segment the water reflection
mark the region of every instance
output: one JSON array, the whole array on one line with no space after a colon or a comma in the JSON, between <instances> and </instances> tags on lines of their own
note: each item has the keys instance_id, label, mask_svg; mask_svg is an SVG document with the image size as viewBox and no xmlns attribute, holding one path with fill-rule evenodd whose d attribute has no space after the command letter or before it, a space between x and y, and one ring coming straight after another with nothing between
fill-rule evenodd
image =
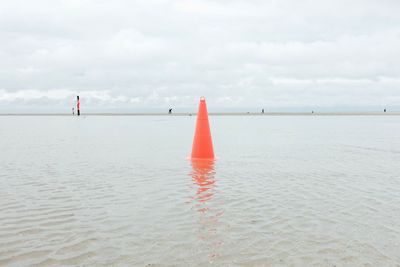
<instances>
[{"instance_id":1,"label":"water reflection","mask_svg":"<svg viewBox=\"0 0 400 267\"><path fill-rule=\"evenodd\" d=\"M192 160L192 171L191 175L194 183L198 186L196 194L196 197L199 203L203 203L208 201L212 199L214 194L215 177L214 164L214 160Z\"/></svg>"},{"instance_id":2,"label":"water reflection","mask_svg":"<svg viewBox=\"0 0 400 267\"><path fill-rule=\"evenodd\" d=\"M218 249L222 243L218 234L219 220L223 213L216 199L216 192L215 167L215 162L212 160L191 160L192 168L191 175L196 192L193 198L193 204L194 208L197 212L199 220L199 230L198 237L207 252L210 261L213 261L218 255Z\"/></svg>"}]
</instances>

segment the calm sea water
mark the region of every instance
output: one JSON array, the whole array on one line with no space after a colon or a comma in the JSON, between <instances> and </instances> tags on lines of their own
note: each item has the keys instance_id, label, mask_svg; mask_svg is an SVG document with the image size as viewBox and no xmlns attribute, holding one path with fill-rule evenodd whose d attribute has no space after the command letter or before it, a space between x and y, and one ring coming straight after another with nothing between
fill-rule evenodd
<instances>
[{"instance_id":1,"label":"calm sea water","mask_svg":"<svg viewBox=\"0 0 400 267\"><path fill-rule=\"evenodd\" d=\"M306 116L280 117L260 116L210 117L216 155L218 159L213 163L192 163L189 159L196 117L0 117L0 266L57 266L61 265L82 266L196 266L200 265L231 266L400 266L400 117L347 116L339 117Z\"/></svg>"}]
</instances>

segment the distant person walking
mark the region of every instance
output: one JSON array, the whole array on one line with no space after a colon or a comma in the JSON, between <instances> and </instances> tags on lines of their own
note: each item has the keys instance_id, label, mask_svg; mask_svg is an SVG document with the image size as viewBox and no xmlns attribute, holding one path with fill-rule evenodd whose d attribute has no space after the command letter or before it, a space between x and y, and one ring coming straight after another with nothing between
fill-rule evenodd
<instances>
[{"instance_id":1,"label":"distant person walking","mask_svg":"<svg viewBox=\"0 0 400 267\"><path fill-rule=\"evenodd\" d=\"M264 113L264 109L262 109L262 113Z\"/></svg>"},{"instance_id":2,"label":"distant person walking","mask_svg":"<svg viewBox=\"0 0 400 267\"><path fill-rule=\"evenodd\" d=\"M173 113L172 112L172 108L169 109L169 114Z\"/></svg>"},{"instance_id":3,"label":"distant person walking","mask_svg":"<svg viewBox=\"0 0 400 267\"><path fill-rule=\"evenodd\" d=\"M387 110L386 111L386 107L384 110L385 114Z\"/></svg>"},{"instance_id":4,"label":"distant person walking","mask_svg":"<svg viewBox=\"0 0 400 267\"><path fill-rule=\"evenodd\" d=\"M77 98L77 115L80 116L80 100L78 95Z\"/></svg>"}]
</instances>

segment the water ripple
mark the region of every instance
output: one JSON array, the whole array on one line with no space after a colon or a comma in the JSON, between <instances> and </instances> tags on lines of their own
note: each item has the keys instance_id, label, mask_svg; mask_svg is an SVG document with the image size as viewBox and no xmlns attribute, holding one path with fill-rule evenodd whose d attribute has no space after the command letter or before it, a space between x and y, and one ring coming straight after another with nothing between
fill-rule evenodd
<instances>
[{"instance_id":1,"label":"water ripple","mask_svg":"<svg viewBox=\"0 0 400 267\"><path fill-rule=\"evenodd\" d=\"M5 150L0 155L0 266L226 266L400 266L400 186L398 162L400 162L399 123L390 121L383 132L370 125L386 123L373 118L366 121L357 118L321 118L317 121L312 118L262 118L213 118L214 138L219 159L211 162L191 162L185 159L190 149L193 118L164 118L162 133L149 118L86 118L85 122L68 118L20 118L18 123L7 118L0 118L0 147ZM46 125L46 131L35 125Z\"/></svg>"}]
</instances>

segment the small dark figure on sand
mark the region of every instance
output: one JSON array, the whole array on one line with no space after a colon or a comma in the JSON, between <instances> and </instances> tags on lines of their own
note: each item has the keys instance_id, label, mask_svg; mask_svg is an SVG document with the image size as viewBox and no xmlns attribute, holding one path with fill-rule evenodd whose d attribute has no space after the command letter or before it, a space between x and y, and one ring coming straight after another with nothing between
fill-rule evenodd
<instances>
[{"instance_id":1,"label":"small dark figure on sand","mask_svg":"<svg viewBox=\"0 0 400 267\"><path fill-rule=\"evenodd\" d=\"M169 109L169 114L173 113L172 112L172 108Z\"/></svg>"},{"instance_id":2,"label":"small dark figure on sand","mask_svg":"<svg viewBox=\"0 0 400 267\"><path fill-rule=\"evenodd\" d=\"M264 109L262 109L262 113L264 113Z\"/></svg>"},{"instance_id":3,"label":"small dark figure on sand","mask_svg":"<svg viewBox=\"0 0 400 267\"><path fill-rule=\"evenodd\" d=\"M384 110L385 114L386 112L386 107Z\"/></svg>"},{"instance_id":4,"label":"small dark figure on sand","mask_svg":"<svg viewBox=\"0 0 400 267\"><path fill-rule=\"evenodd\" d=\"M315 111L312 111L312 115L314 112Z\"/></svg>"},{"instance_id":5,"label":"small dark figure on sand","mask_svg":"<svg viewBox=\"0 0 400 267\"><path fill-rule=\"evenodd\" d=\"M78 95L77 98L77 115L80 116L80 100Z\"/></svg>"}]
</instances>

